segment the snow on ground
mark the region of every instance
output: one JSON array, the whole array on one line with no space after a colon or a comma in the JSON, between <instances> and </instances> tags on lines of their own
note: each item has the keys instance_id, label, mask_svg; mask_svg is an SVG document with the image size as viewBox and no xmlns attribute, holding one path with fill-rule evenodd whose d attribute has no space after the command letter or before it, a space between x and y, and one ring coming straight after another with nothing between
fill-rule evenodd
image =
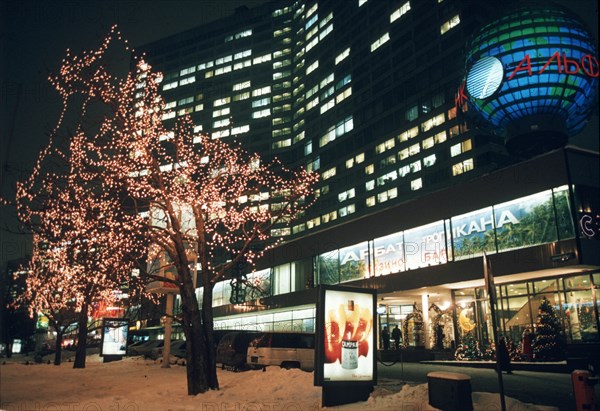
<instances>
[{"instance_id":1,"label":"snow on ground","mask_svg":"<svg viewBox=\"0 0 600 411\"><path fill-rule=\"evenodd\" d=\"M119 361L103 363L101 358L96 354L88 356L85 369L73 369L70 361L58 366L44 363L26 365L24 357L15 357L0 364L0 410L5 411L84 411L177 411L190 410L215 411L310 411L321 409L321 388L313 386L313 373L271 367L263 371L234 372L218 369L220 389L192 397L187 395L185 367L174 365L169 368L162 368L159 362L132 357ZM366 402L328 408L342 411L361 410L436 410L428 405L427 384L407 385L388 380L380 383ZM473 392L472 397L475 410L500 410L498 394ZM507 396L507 411L557 410L556 408L524 404Z\"/></svg>"}]
</instances>

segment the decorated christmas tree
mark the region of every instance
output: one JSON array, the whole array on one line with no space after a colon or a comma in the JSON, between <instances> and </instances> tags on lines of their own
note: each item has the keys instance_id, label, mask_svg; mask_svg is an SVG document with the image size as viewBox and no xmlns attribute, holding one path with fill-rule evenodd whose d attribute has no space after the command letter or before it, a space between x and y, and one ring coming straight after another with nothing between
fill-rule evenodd
<instances>
[{"instance_id":1,"label":"decorated christmas tree","mask_svg":"<svg viewBox=\"0 0 600 411\"><path fill-rule=\"evenodd\" d=\"M457 348L455 352L455 360L480 360L482 357L482 353L478 342L475 338L472 332L467 332L464 337L462 341Z\"/></svg>"},{"instance_id":2,"label":"decorated christmas tree","mask_svg":"<svg viewBox=\"0 0 600 411\"><path fill-rule=\"evenodd\" d=\"M545 296L538 310L538 314L533 345L534 358L538 361L555 361L565 359L565 342L560 321L549 301Z\"/></svg>"}]
</instances>

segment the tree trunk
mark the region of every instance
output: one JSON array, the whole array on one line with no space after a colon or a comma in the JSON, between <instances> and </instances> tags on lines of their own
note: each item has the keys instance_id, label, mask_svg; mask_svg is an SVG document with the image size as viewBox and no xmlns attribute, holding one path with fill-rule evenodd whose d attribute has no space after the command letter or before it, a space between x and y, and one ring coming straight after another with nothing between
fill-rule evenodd
<instances>
[{"instance_id":1,"label":"tree trunk","mask_svg":"<svg viewBox=\"0 0 600 411\"><path fill-rule=\"evenodd\" d=\"M78 339L77 344L74 364L73 368L85 368L87 342L88 326L87 321L88 323L88 304L84 303L81 310L78 321Z\"/></svg>"},{"instance_id":2,"label":"tree trunk","mask_svg":"<svg viewBox=\"0 0 600 411\"><path fill-rule=\"evenodd\" d=\"M202 311L203 335L205 343L205 362L207 378L210 389L219 389L216 362L216 348L214 342L214 324L212 306L214 284L210 283L208 284L204 284L203 293Z\"/></svg>"},{"instance_id":3,"label":"tree trunk","mask_svg":"<svg viewBox=\"0 0 600 411\"><path fill-rule=\"evenodd\" d=\"M62 350L63 333L59 331L57 331L55 347L55 350L54 365L58 365L57 366L61 364Z\"/></svg>"},{"instance_id":4,"label":"tree trunk","mask_svg":"<svg viewBox=\"0 0 600 411\"><path fill-rule=\"evenodd\" d=\"M202 334L202 329L201 318L194 290L182 290L182 302L183 326L186 337L186 368L188 388L188 395L194 395L208 391L210 388L208 384L205 371L204 342Z\"/></svg>"}]
</instances>

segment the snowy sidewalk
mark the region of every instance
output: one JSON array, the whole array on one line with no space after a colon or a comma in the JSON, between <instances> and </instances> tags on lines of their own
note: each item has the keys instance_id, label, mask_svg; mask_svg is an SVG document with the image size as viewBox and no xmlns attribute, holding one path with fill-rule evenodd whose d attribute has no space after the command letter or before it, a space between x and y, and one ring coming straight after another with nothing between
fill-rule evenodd
<instances>
[{"instance_id":1,"label":"snowy sidewalk","mask_svg":"<svg viewBox=\"0 0 600 411\"><path fill-rule=\"evenodd\" d=\"M26 365L16 357L0 365L0 409L7 411L45 410L92 411L178 411L188 410L217 411L311 411L321 409L321 388L313 386L313 374L297 370L287 370L271 367L264 371L232 372L219 370L220 390L191 397L186 394L186 382L185 367L176 366L166 369L156 362L135 357L105 364L98 355L90 355L85 369L72 369L72 363L67 362L60 366L41 364ZM368 401L330 409L349 410L434 410L428 403L427 384L404 385L394 380L381 380ZM472 396L475 410L499 410L499 398L497 394L474 392ZM531 405L507 398L507 409L513 411L546 410L557 410L556 408Z\"/></svg>"}]
</instances>

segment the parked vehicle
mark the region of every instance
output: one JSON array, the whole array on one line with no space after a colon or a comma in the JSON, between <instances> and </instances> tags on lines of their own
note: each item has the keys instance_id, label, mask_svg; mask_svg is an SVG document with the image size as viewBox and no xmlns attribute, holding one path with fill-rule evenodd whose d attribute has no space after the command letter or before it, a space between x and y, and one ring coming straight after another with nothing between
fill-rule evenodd
<instances>
[{"instance_id":1,"label":"parked vehicle","mask_svg":"<svg viewBox=\"0 0 600 411\"><path fill-rule=\"evenodd\" d=\"M310 371L314 370L315 342L315 335L306 333L265 333L247 348L247 362L251 368L259 368L271 365L275 365L284 368L299 368L303 370Z\"/></svg>"},{"instance_id":2,"label":"parked vehicle","mask_svg":"<svg viewBox=\"0 0 600 411\"><path fill-rule=\"evenodd\" d=\"M186 340L172 340L170 346L170 355L179 358L186 358ZM153 348L148 356L152 359L157 359L163 357L164 344L165 343L160 347Z\"/></svg>"},{"instance_id":3,"label":"parked vehicle","mask_svg":"<svg viewBox=\"0 0 600 411\"><path fill-rule=\"evenodd\" d=\"M146 341L138 345L133 345L129 347L129 355L133 356L137 356L141 355L145 357L150 357L151 353L153 349L162 347L164 343L164 340L149 340L151 341Z\"/></svg>"},{"instance_id":4,"label":"parked vehicle","mask_svg":"<svg viewBox=\"0 0 600 411\"><path fill-rule=\"evenodd\" d=\"M231 367L235 370L241 370L246 368L247 349L251 341L258 338L263 334L253 331L238 331L225 334L220 340L217 346L216 357L216 362L221 364L222 368Z\"/></svg>"}]
</instances>

